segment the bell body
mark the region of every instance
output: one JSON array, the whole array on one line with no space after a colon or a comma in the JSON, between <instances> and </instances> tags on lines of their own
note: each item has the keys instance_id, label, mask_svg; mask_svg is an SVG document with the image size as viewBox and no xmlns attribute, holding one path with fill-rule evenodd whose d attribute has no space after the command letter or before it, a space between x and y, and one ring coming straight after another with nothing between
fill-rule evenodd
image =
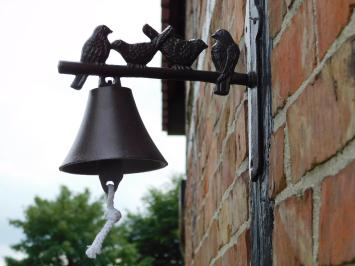
<instances>
[{"instance_id":1,"label":"bell body","mask_svg":"<svg viewBox=\"0 0 355 266\"><path fill-rule=\"evenodd\" d=\"M59 169L62 171L75 174L94 175L100 175L101 182L103 182L102 177L115 176L122 178L123 174L137 173L159 169L165 167L167 163L151 139L141 119L136 106L131 90L127 88L114 85L91 89L85 114L79 132L73 145L62 165Z\"/></svg>"}]
</instances>

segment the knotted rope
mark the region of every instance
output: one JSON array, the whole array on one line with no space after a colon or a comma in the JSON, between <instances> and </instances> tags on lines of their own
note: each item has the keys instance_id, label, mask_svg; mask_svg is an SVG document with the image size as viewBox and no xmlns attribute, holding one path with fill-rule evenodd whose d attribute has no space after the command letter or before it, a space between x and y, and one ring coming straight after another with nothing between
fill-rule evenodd
<instances>
[{"instance_id":1,"label":"knotted rope","mask_svg":"<svg viewBox=\"0 0 355 266\"><path fill-rule=\"evenodd\" d=\"M97 255L101 253L102 245L104 240L111 229L115 223L117 223L121 218L121 212L114 208L114 195L115 193L114 188L114 184L112 181L108 181L110 182L107 182L108 189L107 202L107 208L106 217L107 221L104 226L101 230L97 235L91 246L88 246L88 248L86 251L86 255L90 258L94 259Z\"/></svg>"}]
</instances>

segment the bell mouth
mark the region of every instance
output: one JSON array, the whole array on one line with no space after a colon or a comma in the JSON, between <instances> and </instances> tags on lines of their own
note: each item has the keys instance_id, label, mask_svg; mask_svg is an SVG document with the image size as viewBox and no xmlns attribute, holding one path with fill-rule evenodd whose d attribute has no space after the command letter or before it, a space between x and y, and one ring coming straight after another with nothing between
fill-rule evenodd
<instances>
[{"instance_id":1,"label":"bell mouth","mask_svg":"<svg viewBox=\"0 0 355 266\"><path fill-rule=\"evenodd\" d=\"M110 169L110 173L117 174L128 174L156 170L164 167L168 164L155 145L148 133L138 112L132 93L130 89L118 86L107 86L91 90L87 106L82 123L77 136L72 147L63 163L59 168L61 171L74 174L93 175L102 175Z\"/></svg>"},{"instance_id":2,"label":"bell mouth","mask_svg":"<svg viewBox=\"0 0 355 266\"><path fill-rule=\"evenodd\" d=\"M107 168L117 168L117 173L128 174L138 173L143 172L157 170L165 167L169 164L165 160L163 161L150 159L129 158L125 159L106 159L90 161L79 161L65 164L60 166L59 170L65 172L73 174L86 175L99 175L103 173Z\"/></svg>"}]
</instances>

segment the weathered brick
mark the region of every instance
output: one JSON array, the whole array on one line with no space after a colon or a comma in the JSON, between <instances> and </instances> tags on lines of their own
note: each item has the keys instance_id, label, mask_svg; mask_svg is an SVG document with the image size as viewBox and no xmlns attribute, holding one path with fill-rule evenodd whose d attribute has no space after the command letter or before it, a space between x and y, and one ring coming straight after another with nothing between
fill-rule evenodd
<instances>
[{"instance_id":1,"label":"weathered brick","mask_svg":"<svg viewBox=\"0 0 355 266\"><path fill-rule=\"evenodd\" d=\"M229 124L230 109L230 105L229 104L225 104L222 113L221 111L219 122L217 126L219 130L217 137L218 139L218 145L217 150L218 148L218 153L220 153L222 152L223 144L227 136Z\"/></svg>"},{"instance_id":2,"label":"weathered brick","mask_svg":"<svg viewBox=\"0 0 355 266\"><path fill-rule=\"evenodd\" d=\"M229 124L231 124L235 121L237 114L238 116L237 112L236 112L240 105L246 97L246 90L245 86L237 85L232 85L230 89L230 92L228 97L230 101L230 111ZM245 54L246 54L245 50L245 46L241 46L243 47L240 47L241 51L240 57L235 71L238 72L242 73L246 72L246 58Z\"/></svg>"},{"instance_id":3,"label":"weathered brick","mask_svg":"<svg viewBox=\"0 0 355 266\"><path fill-rule=\"evenodd\" d=\"M209 115L210 116L212 120L214 125L220 120L222 112L224 99L221 97L217 95L213 95L210 103L208 116ZM211 90L213 90L213 88L211 85Z\"/></svg>"},{"instance_id":4,"label":"weathered brick","mask_svg":"<svg viewBox=\"0 0 355 266\"><path fill-rule=\"evenodd\" d=\"M355 202L354 198L355 194L355 162L353 162L335 176L327 177L323 182L321 188L320 232L319 241L319 256L318 260L320 265L338 265L355 260Z\"/></svg>"},{"instance_id":5,"label":"weathered brick","mask_svg":"<svg viewBox=\"0 0 355 266\"><path fill-rule=\"evenodd\" d=\"M291 168L293 182L297 182L304 173L329 158L345 145L355 134L355 106L354 102L355 96L355 77L354 73L355 65L355 41L348 40L326 65L313 84L310 84L290 108L287 114L287 120L289 136L291 159L292 163Z\"/></svg>"},{"instance_id":6,"label":"weathered brick","mask_svg":"<svg viewBox=\"0 0 355 266\"><path fill-rule=\"evenodd\" d=\"M284 127L281 127L271 138L270 158L269 173L269 198L273 198L286 187L286 182L284 170Z\"/></svg>"},{"instance_id":7,"label":"weathered brick","mask_svg":"<svg viewBox=\"0 0 355 266\"><path fill-rule=\"evenodd\" d=\"M233 218L231 210L231 207L232 203L229 198L228 199L224 201L218 218L218 226L220 230L220 245L222 246L228 243L230 240L232 236L232 226Z\"/></svg>"},{"instance_id":8,"label":"weathered brick","mask_svg":"<svg viewBox=\"0 0 355 266\"><path fill-rule=\"evenodd\" d=\"M242 175L238 177L228 199L231 201L230 207L231 207L230 211L232 216L232 235L240 228L240 226L244 223L249 219L249 174L246 170Z\"/></svg>"},{"instance_id":9,"label":"weathered brick","mask_svg":"<svg viewBox=\"0 0 355 266\"><path fill-rule=\"evenodd\" d=\"M213 177L213 180L211 180L211 187L213 187L213 189L211 189L214 208L216 210L220 204L221 199L224 192L222 189L223 185L222 175L221 173L222 171L220 166Z\"/></svg>"},{"instance_id":10,"label":"weathered brick","mask_svg":"<svg viewBox=\"0 0 355 266\"><path fill-rule=\"evenodd\" d=\"M272 0L274 1L270 1L269 7L270 29L270 35L271 37L275 37L278 32L280 31L282 22L285 12L285 4L284 0Z\"/></svg>"},{"instance_id":11,"label":"weathered brick","mask_svg":"<svg viewBox=\"0 0 355 266\"><path fill-rule=\"evenodd\" d=\"M275 215L273 235L273 261L274 265L290 265L288 266L297 265L312 265L312 192L309 188L302 197L294 196L287 199L278 205L275 210Z\"/></svg>"},{"instance_id":12,"label":"weathered brick","mask_svg":"<svg viewBox=\"0 0 355 266\"><path fill-rule=\"evenodd\" d=\"M192 241L187 241L189 240L185 241L185 251L184 249L185 260L186 262L190 262L192 259L193 248L192 245ZM190 238L192 235L192 230L189 222L186 218L188 217L186 215L185 218L185 233L188 238Z\"/></svg>"},{"instance_id":13,"label":"weathered brick","mask_svg":"<svg viewBox=\"0 0 355 266\"><path fill-rule=\"evenodd\" d=\"M231 247L224 253L222 257L222 261L221 265L224 266L229 266L233 265L240 266L246 266L250 265L250 231L246 229L239 237L236 244L235 244Z\"/></svg>"},{"instance_id":14,"label":"weathered brick","mask_svg":"<svg viewBox=\"0 0 355 266\"><path fill-rule=\"evenodd\" d=\"M209 148L208 149L207 161L205 167L204 172L205 170L205 177L208 177L213 175L217 167L218 162L219 158L218 147L217 149L218 142L217 137L214 135L212 135L212 140Z\"/></svg>"},{"instance_id":15,"label":"weathered brick","mask_svg":"<svg viewBox=\"0 0 355 266\"><path fill-rule=\"evenodd\" d=\"M316 63L315 44L314 17L312 7L312 0L305 0L297 12L292 19L290 24L283 34L280 41L274 49L273 49L271 58L272 78L272 109L274 115L278 109L283 106L288 96L294 93L305 79L310 74Z\"/></svg>"},{"instance_id":16,"label":"weathered brick","mask_svg":"<svg viewBox=\"0 0 355 266\"><path fill-rule=\"evenodd\" d=\"M249 214L249 181L248 170L241 175L242 176L237 177L236 181L233 187L228 196L223 203L221 210L219 214L218 223L218 227L220 231L220 245L223 246L229 242L233 234L235 234L242 224L248 220Z\"/></svg>"},{"instance_id":17,"label":"weathered brick","mask_svg":"<svg viewBox=\"0 0 355 266\"><path fill-rule=\"evenodd\" d=\"M224 151L222 157L222 161L221 165L222 169L222 174L221 178L223 179L223 188L221 189L225 190L231 185L234 180L235 176L236 160L236 138L234 133L228 137L228 138L224 147Z\"/></svg>"},{"instance_id":18,"label":"weathered brick","mask_svg":"<svg viewBox=\"0 0 355 266\"><path fill-rule=\"evenodd\" d=\"M318 27L317 33L318 37L318 44L320 56L322 58L330 46L332 44L348 22L351 14L350 4L349 0L336 0L338 1L330 0L316 0L317 27Z\"/></svg>"},{"instance_id":19,"label":"weathered brick","mask_svg":"<svg viewBox=\"0 0 355 266\"><path fill-rule=\"evenodd\" d=\"M207 240L208 242L208 247L209 257L208 261L212 261L210 260L217 255L219 249L219 245L220 239L219 241L220 235L219 233L218 222L215 220L214 219L210 229Z\"/></svg>"},{"instance_id":20,"label":"weathered brick","mask_svg":"<svg viewBox=\"0 0 355 266\"><path fill-rule=\"evenodd\" d=\"M205 210L204 217L206 225L209 225L215 211L212 195L212 193L208 193L205 200Z\"/></svg>"},{"instance_id":21,"label":"weathered brick","mask_svg":"<svg viewBox=\"0 0 355 266\"><path fill-rule=\"evenodd\" d=\"M286 3L287 8L290 8L292 5L294 1L295 0L285 0L285 5Z\"/></svg>"},{"instance_id":22,"label":"weathered brick","mask_svg":"<svg viewBox=\"0 0 355 266\"><path fill-rule=\"evenodd\" d=\"M248 229L242 233L239 237L237 243L234 247L235 253L237 258L231 265L243 266L247 266L250 265L251 242L250 239L250 230Z\"/></svg>"},{"instance_id":23,"label":"weathered brick","mask_svg":"<svg viewBox=\"0 0 355 266\"><path fill-rule=\"evenodd\" d=\"M235 3L235 23L232 24L235 25L236 28L235 33L233 36L234 40L237 42L239 42L241 38L244 34L244 28L245 14L244 14L246 7L245 9L246 0L227 0L230 2Z\"/></svg>"},{"instance_id":24,"label":"weathered brick","mask_svg":"<svg viewBox=\"0 0 355 266\"><path fill-rule=\"evenodd\" d=\"M236 162L235 166L237 170L238 169L241 163L246 159L248 152L248 147L247 116L247 104L245 101L238 115L237 116L235 124L236 140Z\"/></svg>"}]
</instances>

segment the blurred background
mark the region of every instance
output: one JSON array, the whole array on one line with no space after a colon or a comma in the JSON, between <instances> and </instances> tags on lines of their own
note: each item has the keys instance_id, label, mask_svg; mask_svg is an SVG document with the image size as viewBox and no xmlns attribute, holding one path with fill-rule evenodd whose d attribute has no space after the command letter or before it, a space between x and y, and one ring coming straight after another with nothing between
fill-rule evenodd
<instances>
[{"instance_id":1,"label":"blurred background","mask_svg":"<svg viewBox=\"0 0 355 266\"><path fill-rule=\"evenodd\" d=\"M2 258L6 256L21 257L21 253L15 253L8 247L23 238L21 231L9 225L8 219L23 219L23 210L32 203L35 195L48 199L53 199L58 195L60 185L65 185L75 193L88 188L97 200L103 193L97 176L78 176L61 173L58 169L73 142L81 122L87 99L89 90L97 86L97 78L90 77L81 91L74 91L70 86L73 76L57 74L57 64L59 60L79 61L82 47L97 25L104 24L114 31L109 36L109 40L123 39L128 42L140 42L148 40L140 29L147 22L156 29L160 29L161 14L160 1L156 0L143 1L103 0L59 0L46 1L38 0L1 0L0 5L0 31L2 35L0 46L1 97L0 102L0 266L5 265ZM132 89L138 109L147 129L156 145L169 164L166 168L157 171L125 176L117 191L115 202L117 207L124 213L128 210L135 210L142 207L142 197L150 186L160 187L167 183L174 174L185 173L185 137L169 136L161 130L161 80L135 79L122 79L122 85ZM123 64L123 59L114 51L106 63ZM148 66L159 66L161 59L159 52Z\"/></svg>"}]
</instances>

